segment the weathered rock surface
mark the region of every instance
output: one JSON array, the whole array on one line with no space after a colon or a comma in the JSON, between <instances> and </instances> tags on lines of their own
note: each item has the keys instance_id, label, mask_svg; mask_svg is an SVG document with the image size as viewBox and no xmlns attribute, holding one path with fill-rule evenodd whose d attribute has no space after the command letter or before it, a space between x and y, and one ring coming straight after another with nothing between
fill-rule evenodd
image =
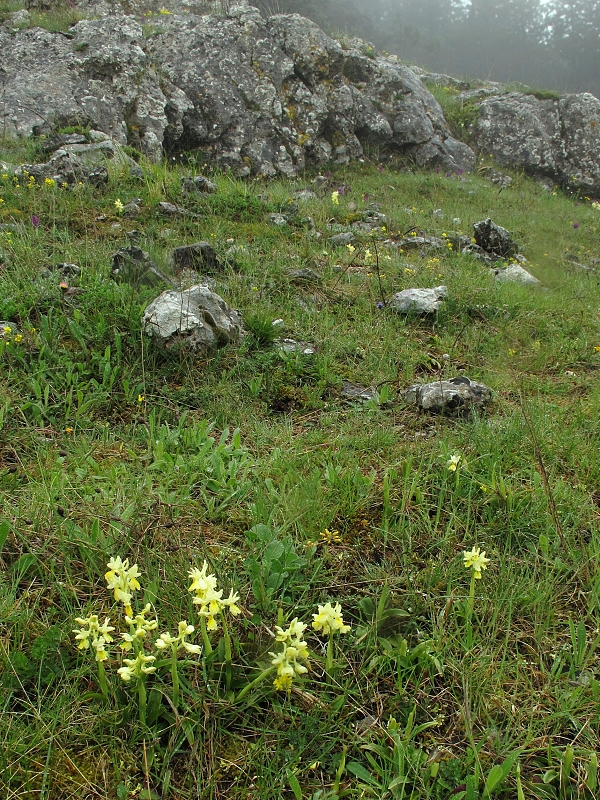
<instances>
[{"instance_id":1,"label":"weathered rock surface","mask_svg":"<svg viewBox=\"0 0 600 800\"><path fill-rule=\"evenodd\" d=\"M476 243L482 250L491 255L501 258L508 258L516 254L518 250L518 246L512 238L507 230L493 222L490 218L474 223L474 236Z\"/></svg>"},{"instance_id":2,"label":"weathered rock surface","mask_svg":"<svg viewBox=\"0 0 600 800\"><path fill-rule=\"evenodd\" d=\"M407 289L393 295L388 302L388 306L393 310L399 313L426 314L432 314L437 312L448 295L448 291L446 286L439 286L432 288L413 288Z\"/></svg>"},{"instance_id":3,"label":"weathered rock surface","mask_svg":"<svg viewBox=\"0 0 600 800\"><path fill-rule=\"evenodd\" d=\"M223 268L218 259L215 251L210 243L203 241L192 244L180 246L176 248L171 252L170 259L175 269L180 271L186 269L201 269L208 273L222 272Z\"/></svg>"},{"instance_id":4,"label":"weathered rock surface","mask_svg":"<svg viewBox=\"0 0 600 800\"><path fill-rule=\"evenodd\" d=\"M421 410L456 415L463 415L476 408L483 408L492 398L491 390L483 384L471 380L465 376L459 376L451 379L424 384L415 384L407 387L401 395L407 403L415 405Z\"/></svg>"},{"instance_id":5,"label":"weathered rock surface","mask_svg":"<svg viewBox=\"0 0 600 800\"><path fill-rule=\"evenodd\" d=\"M473 142L478 149L492 154L498 164L522 169L532 175L547 176L564 186L589 192L600 192L600 100L587 93L562 96L558 99L538 99L532 95L510 93L505 95L489 97L481 102L478 119L473 129Z\"/></svg>"},{"instance_id":6,"label":"weathered rock surface","mask_svg":"<svg viewBox=\"0 0 600 800\"><path fill-rule=\"evenodd\" d=\"M133 246L122 248L113 254L111 264L112 274L116 281L128 283L134 286L172 286L174 282L157 267L155 262L150 259L149 254L138 247Z\"/></svg>"},{"instance_id":7,"label":"weathered rock surface","mask_svg":"<svg viewBox=\"0 0 600 800\"><path fill-rule=\"evenodd\" d=\"M476 81L460 82L449 76L430 73L411 67L424 83L452 87L463 90L456 97L464 103L474 104L480 113L470 132L470 143L477 151L492 155L498 165L523 170L534 177L590 194L600 195L600 100L588 93L541 96L537 93L523 93L511 92L501 83ZM499 184L509 185L506 179Z\"/></svg>"},{"instance_id":8,"label":"weathered rock surface","mask_svg":"<svg viewBox=\"0 0 600 800\"><path fill-rule=\"evenodd\" d=\"M108 134L116 143L132 145L157 160L163 151L201 148L212 155L222 167L231 167L237 174L294 175L308 163L343 162L362 156L364 145L382 145L413 158L419 166L437 166L447 170L470 169L475 159L469 147L453 139L437 102L412 71L393 57L368 57L361 42L353 40L346 50L309 21L296 15L276 15L265 20L252 6L234 7L226 17L202 16L184 11L153 18L152 32L144 29L138 19L102 2L92 8L98 18L82 20L70 29L69 37L37 28L16 31L0 25L3 97L2 126L7 135L54 134L60 126L80 124Z\"/></svg>"},{"instance_id":9,"label":"weathered rock surface","mask_svg":"<svg viewBox=\"0 0 600 800\"><path fill-rule=\"evenodd\" d=\"M539 280L533 276L530 272L518 264L511 264L504 268L491 269L490 272L498 282L514 282L529 285L541 285Z\"/></svg>"},{"instance_id":10,"label":"weathered rock surface","mask_svg":"<svg viewBox=\"0 0 600 800\"><path fill-rule=\"evenodd\" d=\"M242 322L240 312L229 307L225 301L205 285L197 285L182 291L167 290L146 307L143 316L144 329L147 334L158 338L168 350L183 348L193 351L214 350L229 344L235 344L240 341L242 334Z\"/></svg>"}]
</instances>

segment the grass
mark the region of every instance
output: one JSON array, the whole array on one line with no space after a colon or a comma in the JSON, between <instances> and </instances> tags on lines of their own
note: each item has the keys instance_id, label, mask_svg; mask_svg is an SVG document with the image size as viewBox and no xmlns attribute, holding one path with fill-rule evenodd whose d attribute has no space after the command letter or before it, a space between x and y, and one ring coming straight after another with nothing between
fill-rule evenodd
<instances>
[{"instance_id":1,"label":"grass","mask_svg":"<svg viewBox=\"0 0 600 800\"><path fill-rule=\"evenodd\" d=\"M195 199L180 193L186 166L146 164L142 185L110 165L110 183L104 188L19 185L0 177L0 317L10 329L0 343L0 555L3 569L0 581L0 780L6 799L131 798L364 798L594 797L600 717L597 649L600 541L598 535L600 333L596 274L572 263L593 265L600 215L587 199L547 192L519 173L502 192L481 177L412 172L391 163L383 168L368 163L337 171L282 229L267 223L270 212L286 210L296 188L314 187L309 174L295 181L243 182L205 167L219 192ZM74 646L75 618L94 613L118 621L121 611L103 582L107 561L116 554L140 566L139 608L151 601L163 630L174 631L182 618L201 628L188 588L188 571L207 560L221 587L239 592L242 614L227 617L232 651L228 658L223 626L208 638L214 653L181 660L181 702L173 707L171 674L165 663L148 680L148 717L140 722L138 694L115 674L121 659L113 643L106 666L110 699L104 701L93 657ZM200 240L211 241L225 266L216 290L250 322L246 341L209 357L166 356L141 331L141 314L157 290L116 284L110 278L110 258L133 227L142 231L142 245L166 271L171 247ZM448 247L425 255L386 246L385 240L413 227L449 239L488 215L512 232L544 289L495 284L483 264ZM307 623L325 602L340 603L351 632L339 637L328 662L327 640L306 629L311 671L294 679L292 693L274 691L270 677L233 702L279 647L269 633L297 617ZM399 391L412 382L455 376L460 370L494 389L494 401L487 413L460 420L422 415L403 405ZM450 297L434 321L397 318L377 303L405 287L447 284ZM326 243L330 219L342 220L373 203L387 216L386 230L359 238L354 254ZM490 557L469 613L470 576L461 554L477 545ZM271 343L274 319L284 319L277 334L316 344L316 355L282 354ZM373 401L347 404L338 397L343 379L378 388ZM155 212L161 199L190 207L198 220L163 220ZM285 273L304 266L321 275L320 285L292 283ZM114 206L141 197L141 216L129 221ZM59 263L79 264L62 289ZM20 161L12 144L3 143L0 159ZM302 220L309 213L323 237L315 238ZM343 185L337 206L331 192ZM446 467L459 454L456 472Z\"/></svg>"}]
</instances>

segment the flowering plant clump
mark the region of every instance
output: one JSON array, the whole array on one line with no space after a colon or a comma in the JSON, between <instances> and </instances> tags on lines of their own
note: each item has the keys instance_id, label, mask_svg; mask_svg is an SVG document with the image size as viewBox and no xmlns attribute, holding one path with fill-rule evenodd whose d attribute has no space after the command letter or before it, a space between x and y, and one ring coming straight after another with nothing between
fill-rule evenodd
<instances>
[{"instance_id":1,"label":"flowering plant clump","mask_svg":"<svg viewBox=\"0 0 600 800\"><path fill-rule=\"evenodd\" d=\"M313 621L312 626L314 630L329 636L327 648L325 671L330 674L333 667L334 656L333 649L333 640L334 634L344 634L350 631L351 625L344 624L340 602L334 606L329 602L324 605L318 605L318 614L313 614Z\"/></svg>"},{"instance_id":2,"label":"flowering plant clump","mask_svg":"<svg viewBox=\"0 0 600 800\"><path fill-rule=\"evenodd\" d=\"M216 590L217 580L214 574L207 574L208 564L204 561L202 570L195 568L190 570L189 575L192 581L188 591L195 593L193 604L199 606L198 613L206 622L206 626L209 631L217 630L216 616L221 615L224 609L228 608L231 614L235 616L239 615L241 611L237 604L239 600L239 595L231 590L228 598L222 600L223 590Z\"/></svg>"},{"instance_id":3,"label":"flowering plant clump","mask_svg":"<svg viewBox=\"0 0 600 800\"><path fill-rule=\"evenodd\" d=\"M338 190L336 190L332 192L331 197L332 204L339 205L339 196L340 194Z\"/></svg>"},{"instance_id":4,"label":"flowering plant clump","mask_svg":"<svg viewBox=\"0 0 600 800\"><path fill-rule=\"evenodd\" d=\"M145 675L150 674L156 671L156 667L151 664L156 660L155 656L149 655L147 656L140 652L135 659L124 659L124 666L116 670L124 682L129 682L134 678L140 679Z\"/></svg>"},{"instance_id":5,"label":"flowering plant clump","mask_svg":"<svg viewBox=\"0 0 600 800\"><path fill-rule=\"evenodd\" d=\"M124 205L120 199L116 199L114 202L115 209L118 214L122 213L124 209Z\"/></svg>"},{"instance_id":6,"label":"flowering plant clump","mask_svg":"<svg viewBox=\"0 0 600 800\"><path fill-rule=\"evenodd\" d=\"M286 630L276 625L276 642L283 643L283 650L279 653L270 652L269 655L273 657L271 663L277 670L277 675L273 684L277 691L290 691L294 676L307 673L308 669L301 661L308 662L309 658L308 646L302 638L307 625L295 618Z\"/></svg>"},{"instance_id":7,"label":"flowering plant clump","mask_svg":"<svg viewBox=\"0 0 600 800\"><path fill-rule=\"evenodd\" d=\"M121 649L125 651L131 650L136 643L141 643L147 632L158 629L158 621L155 619L147 620L146 615L151 611L151 606L148 602L143 610L133 617L125 614L125 621L130 627L130 632L122 634L122 641L120 645Z\"/></svg>"}]
</instances>

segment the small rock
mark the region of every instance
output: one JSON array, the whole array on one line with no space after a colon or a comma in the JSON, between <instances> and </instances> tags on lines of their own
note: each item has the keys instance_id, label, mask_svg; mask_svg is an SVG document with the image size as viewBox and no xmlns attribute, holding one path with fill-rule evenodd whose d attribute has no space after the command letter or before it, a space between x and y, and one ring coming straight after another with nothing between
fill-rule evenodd
<instances>
[{"instance_id":1,"label":"small rock","mask_svg":"<svg viewBox=\"0 0 600 800\"><path fill-rule=\"evenodd\" d=\"M41 150L46 153L51 153L67 145L78 144L88 144L85 136L81 134L60 134L41 141Z\"/></svg>"},{"instance_id":2,"label":"small rock","mask_svg":"<svg viewBox=\"0 0 600 800\"><path fill-rule=\"evenodd\" d=\"M474 237L477 244L487 253L503 258L508 258L516 254L518 250L517 244L511 237L507 230L493 222L490 218L474 223Z\"/></svg>"},{"instance_id":3,"label":"small rock","mask_svg":"<svg viewBox=\"0 0 600 800\"><path fill-rule=\"evenodd\" d=\"M363 400L368 401L373 399L375 395L374 391L355 383L348 381L343 381L340 396L342 399L355 400Z\"/></svg>"},{"instance_id":4,"label":"small rock","mask_svg":"<svg viewBox=\"0 0 600 800\"><path fill-rule=\"evenodd\" d=\"M223 268L218 259L214 249L207 241L202 241L193 244L181 246L174 249L171 253L170 260L176 270L191 269L195 269L200 268L209 273L222 272Z\"/></svg>"},{"instance_id":5,"label":"small rock","mask_svg":"<svg viewBox=\"0 0 600 800\"><path fill-rule=\"evenodd\" d=\"M317 194L313 191L308 189L304 189L298 191L294 193L294 199L299 202L309 202L318 199Z\"/></svg>"},{"instance_id":6,"label":"small rock","mask_svg":"<svg viewBox=\"0 0 600 800\"><path fill-rule=\"evenodd\" d=\"M330 245L336 247L347 246L348 244L352 244L357 240L354 234L350 232L346 232L344 233L339 233L332 236L327 239Z\"/></svg>"},{"instance_id":7,"label":"small rock","mask_svg":"<svg viewBox=\"0 0 600 800\"><path fill-rule=\"evenodd\" d=\"M113 276L117 281L131 284L135 286L152 286L173 285L171 279L164 274L150 258L148 253L137 247L132 246L119 249L112 257L111 267Z\"/></svg>"},{"instance_id":8,"label":"small rock","mask_svg":"<svg viewBox=\"0 0 600 800\"><path fill-rule=\"evenodd\" d=\"M268 221L272 224L278 227L284 226L288 224L288 219L286 215L276 212L272 213L268 216Z\"/></svg>"},{"instance_id":9,"label":"small rock","mask_svg":"<svg viewBox=\"0 0 600 800\"><path fill-rule=\"evenodd\" d=\"M216 184L212 182L203 176L197 176L193 177L182 177L182 191L187 194L200 193L216 193L218 188Z\"/></svg>"},{"instance_id":10,"label":"small rock","mask_svg":"<svg viewBox=\"0 0 600 800\"><path fill-rule=\"evenodd\" d=\"M125 205L122 212L124 217L130 218L134 218L140 215L141 211L141 199L137 198L132 200Z\"/></svg>"},{"instance_id":11,"label":"small rock","mask_svg":"<svg viewBox=\"0 0 600 800\"><path fill-rule=\"evenodd\" d=\"M402 291L392 296L388 304L391 309L399 313L431 314L437 312L441 306L448 293L447 287L442 285L432 288L413 288Z\"/></svg>"},{"instance_id":12,"label":"small rock","mask_svg":"<svg viewBox=\"0 0 600 800\"><path fill-rule=\"evenodd\" d=\"M184 348L193 351L215 350L228 344L238 344L242 336L242 322L240 313L236 309L231 309L223 299L204 285L196 285L185 291L166 290L146 308L143 316L144 330L149 335L159 338L167 350Z\"/></svg>"},{"instance_id":13,"label":"small rock","mask_svg":"<svg viewBox=\"0 0 600 800\"><path fill-rule=\"evenodd\" d=\"M442 238L424 235L419 236L408 236L403 238L397 242L398 246L405 249L425 249L429 248L434 249L442 249L445 245L445 240Z\"/></svg>"},{"instance_id":14,"label":"small rock","mask_svg":"<svg viewBox=\"0 0 600 800\"><path fill-rule=\"evenodd\" d=\"M299 342L289 338L275 340L276 347L281 351L287 353L291 353L296 352L305 355L314 355L316 352L316 348L312 344L304 342Z\"/></svg>"},{"instance_id":15,"label":"small rock","mask_svg":"<svg viewBox=\"0 0 600 800\"><path fill-rule=\"evenodd\" d=\"M101 131L92 129L88 132L89 140L94 143L97 143L110 140L110 136L105 133Z\"/></svg>"},{"instance_id":16,"label":"small rock","mask_svg":"<svg viewBox=\"0 0 600 800\"><path fill-rule=\"evenodd\" d=\"M286 270L286 275L291 282L304 283L321 283L321 277L313 271L307 268L301 268L297 269L290 269Z\"/></svg>"},{"instance_id":17,"label":"small rock","mask_svg":"<svg viewBox=\"0 0 600 800\"><path fill-rule=\"evenodd\" d=\"M420 410L457 415L465 415L475 408L483 408L492 398L491 390L483 384L471 380L465 376L459 376L448 380L440 381L424 384L415 384L406 388L402 394L403 399L409 404L416 405Z\"/></svg>"},{"instance_id":18,"label":"small rock","mask_svg":"<svg viewBox=\"0 0 600 800\"><path fill-rule=\"evenodd\" d=\"M501 282L514 282L529 285L540 285L540 281L525 269L518 264L510 264L509 266L502 268L491 269L489 274L494 275L496 281Z\"/></svg>"},{"instance_id":19,"label":"small rock","mask_svg":"<svg viewBox=\"0 0 600 800\"><path fill-rule=\"evenodd\" d=\"M158 213L164 216L171 217L197 216L183 207L163 201L158 203L157 209Z\"/></svg>"}]
</instances>

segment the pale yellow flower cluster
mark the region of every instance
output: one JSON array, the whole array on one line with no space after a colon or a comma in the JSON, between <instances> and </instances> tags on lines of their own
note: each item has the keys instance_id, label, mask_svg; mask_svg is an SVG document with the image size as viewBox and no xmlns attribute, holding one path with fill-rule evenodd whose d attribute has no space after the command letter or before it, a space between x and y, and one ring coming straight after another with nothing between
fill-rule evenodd
<instances>
[{"instance_id":1,"label":"pale yellow flower cluster","mask_svg":"<svg viewBox=\"0 0 600 800\"><path fill-rule=\"evenodd\" d=\"M189 576L192 581L189 591L194 593L193 603L198 606L198 614L207 619L207 630L212 631L216 630L218 626L215 617L223 612L224 608L228 608L232 615L236 616L242 612L237 604L240 596L232 590L228 598L222 600L223 590L216 590L217 580L214 574L207 574L208 565L205 560L201 571L196 568L190 569Z\"/></svg>"},{"instance_id":2,"label":"pale yellow flower cluster","mask_svg":"<svg viewBox=\"0 0 600 800\"><path fill-rule=\"evenodd\" d=\"M151 611L151 605L148 603L141 612L134 617L127 615L125 617L125 621L130 627L130 633L123 633L120 646L122 650L127 651L131 650L136 642L141 642L145 637L146 633L158 629L158 621L155 619L146 619L146 615Z\"/></svg>"},{"instance_id":3,"label":"pale yellow flower cluster","mask_svg":"<svg viewBox=\"0 0 600 800\"><path fill-rule=\"evenodd\" d=\"M339 602L334 606L329 602L322 606L318 606L318 613L313 615L313 620L312 627L317 632L321 631L326 635L337 633L341 634L349 632L352 626L344 624L342 616L342 610Z\"/></svg>"},{"instance_id":4,"label":"pale yellow flower cluster","mask_svg":"<svg viewBox=\"0 0 600 800\"><path fill-rule=\"evenodd\" d=\"M192 644L185 641L185 637L191 635L195 629L193 625L188 625L187 620L178 622L178 635L173 638L169 632L162 633L155 643L156 648L160 650L164 650L170 647L175 652L182 648L188 652L194 654L200 654L202 648L198 645Z\"/></svg>"},{"instance_id":5,"label":"pale yellow flower cluster","mask_svg":"<svg viewBox=\"0 0 600 800\"><path fill-rule=\"evenodd\" d=\"M487 565L490 563L490 559L486 558L486 554L484 550L482 553L479 547L473 547L471 551L464 551L463 554L465 568L472 568L475 579L481 579L482 575L481 576L482 570L487 569Z\"/></svg>"},{"instance_id":6,"label":"pale yellow flower cluster","mask_svg":"<svg viewBox=\"0 0 600 800\"><path fill-rule=\"evenodd\" d=\"M331 200L333 204L339 205L339 190L338 192L337 190L332 192L331 196Z\"/></svg>"},{"instance_id":7,"label":"pale yellow flower cluster","mask_svg":"<svg viewBox=\"0 0 600 800\"><path fill-rule=\"evenodd\" d=\"M75 636L75 640L79 642L78 649L83 649L87 650L91 646L95 653L95 661L104 661L109 657L104 646L114 640L110 633L116 629L109 625L110 619L106 618L104 623L100 625L98 615L91 615L86 618L76 618L76 622L82 626L80 629L74 629Z\"/></svg>"},{"instance_id":8,"label":"pale yellow flower cluster","mask_svg":"<svg viewBox=\"0 0 600 800\"><path fill-rule=\"evenodd\" d=\"M277 676L274 681L274 688L279 691L290 690L294 676L308 673L308 668L299 662L301 661L308 662L309 656L308 646L302 638L307 625L295 618L286 630L276 625L276 641L283 644L283 650L279 653L270 652L269 655L273 657L271 663L277 667Z\"/></svg>"},{"instance_id":9,"label":"pale yellow flower cluster","mask_svg":"<svg viewBox=\"0 0 600 800\"><path fill-rule=\"evenodd\" d=\"M150 674L156 671L156 667L151 664L156 660L156 656L146 656L140 652L135 659L124 659L124 666L118 669L117 672L124 682L130 682L132 678L141 678L143 674Z\"/></svg>"},{"instance_id":10,"label":"pale yellow flower cluster","mask_svg":"<svg viewBox=\"0 0 600 800\"><path fill-rule=\"evenodd\" d=\"M114 599L124 604L126 615L132 616L132 592L141 588L138 579L140 573L137 565L129 566L129 559L122 560L118 556L109 560L108 565L109 571L104 575L109 589L114 591Z\"/></svg>"}]
</instances>

